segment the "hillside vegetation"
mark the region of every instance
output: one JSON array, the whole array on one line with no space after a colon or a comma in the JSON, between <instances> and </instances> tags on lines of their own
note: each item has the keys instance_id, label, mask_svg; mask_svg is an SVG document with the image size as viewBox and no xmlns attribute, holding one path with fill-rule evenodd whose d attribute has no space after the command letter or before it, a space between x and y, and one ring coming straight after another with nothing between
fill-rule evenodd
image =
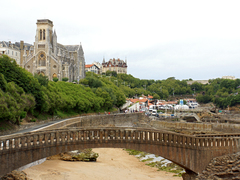
<instances>
[{"instance_id":1,"label":"hillside vegetation","mask_svg":"<svg viewBox=\"0 0 240 180\"><path fill-rule=\"evenodd\" d=\"M108 111L114 108L119 108L125 103L126 99L141 95L153 95L153 99L163 99L168 100L169 98L177 95L183 97L187 95L192 95L195 91L198 102L203 103L214 102L219 108L225 108L229 106L234 106L240 103L240 98L238 86L240 85L240 79L235 80L219 79L209 80L210 84L204 85L196 82L191 85L186 84L188 80L178 80L173 77L163 80L143 80L136 78L129 74L119 74L109 71L104 75L98 75L87 71L85 79L80 80L79 84L70 82L60 81L48 81L47 77L35 74L34 76L26 70L18 66L14 60L3 54L0 58L0 122L7 121L17 124L29 114L37 118L45 114L50 116L59 115L65 113L72 114L76 114Z\"/></svg>"}]
</instances>

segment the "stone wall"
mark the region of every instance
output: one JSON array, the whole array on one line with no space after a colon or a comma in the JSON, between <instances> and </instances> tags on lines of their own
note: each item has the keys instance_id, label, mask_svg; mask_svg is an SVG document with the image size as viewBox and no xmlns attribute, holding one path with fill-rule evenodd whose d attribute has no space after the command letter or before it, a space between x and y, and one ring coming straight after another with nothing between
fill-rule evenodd
<instances>
[{"instance_id":1,"label":"stone wall","mask_svg":"<svg viewBox=\"0 0 240 180\"><path fill-rule=\"evenodd\" d=\"M100 115L84 116L68 119L70 120L62 121L60 122L47 127L48 128L44 128L44 129L45 130L56 129L69 127L104 127L110 126L123 127L128 127L137 126L140 122L144 122L145 118L147 119L147 117L143 114L145 113L132 113L130 114L120 114ZM41 129L39 130L43 130L43 129Z\"/></svg>"},{"instance_id":2,"label":"stone wall","mask_svg":"<svg viewBox=\"0 0 240 180\"><path fill-rule=\"evenodd\" d=\"M151 122L151 126L155 128L166 128L183 129L198 130L211 131L213 129L212 124L200 123L194 123L178 122L174 122L162 121L154 120L152 121Z\"/></svg>"},{"instance_id":3,"label":"stone wall","mask_svg":"<svg viewBox=\"0 0 240 180\"><path fill-rule=\"evenodd\" d=\"M240 124L219 123L195 123L177 122L170 122L164 121L152 120L150 124L152 127L157 128L164 128L183 129L193 130L212 131L219 131L225 133L239 133L240 131Z\"/></svg>"}]
</instances>

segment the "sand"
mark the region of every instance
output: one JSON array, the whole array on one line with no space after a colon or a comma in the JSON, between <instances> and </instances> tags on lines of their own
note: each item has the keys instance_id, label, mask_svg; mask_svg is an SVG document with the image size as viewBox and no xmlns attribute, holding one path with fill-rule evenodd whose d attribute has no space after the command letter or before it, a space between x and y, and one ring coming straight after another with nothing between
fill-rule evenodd
<instances>
[{"instance_id":1,"label":"sand","mask_svg":"<svg viewBox=\"0 0 240 180\"><path fill-rule=\"evenodd\" d=\"M173 177L174 174L162 171L157 171L157 168L146 166L144 162L140 162L136 157L130 155L125 151L121 149L97 148L92 151L99 153L99 157L96 162L73 162L58 160L47 160L43 163L39 165L34 166L24 170L28 175L28 177L34 180L114 180L176 180L182 180L182 177Z\"/></svg>"}]
</instances>

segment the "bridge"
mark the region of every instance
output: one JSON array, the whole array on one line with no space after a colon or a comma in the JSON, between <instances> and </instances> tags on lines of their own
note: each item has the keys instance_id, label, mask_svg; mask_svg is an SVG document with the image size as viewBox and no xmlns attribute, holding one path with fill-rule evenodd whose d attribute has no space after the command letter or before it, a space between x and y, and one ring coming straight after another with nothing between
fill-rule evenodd
<instances>
[{"instance_id":1,"label":"bridge","mask_svg":"<svg viewBox=\"0 0 240 180\"><path fill-rule=\"evenodd\" d=\"M98 128L86 127L85 128L79 127L71 128L49 130L6 136L0 138L0 158L1 162L0 167L0 177L13 170L40 159L64 152L78 149L93 148L128 148L155 154L163 157L175 163L189 171L198 174L202 172L213 158L227 154L237 153L240 149L240 134L207 135L195 136L185 135L156 129L124 127L102 127Z\"/></svg>"}]
</instances>

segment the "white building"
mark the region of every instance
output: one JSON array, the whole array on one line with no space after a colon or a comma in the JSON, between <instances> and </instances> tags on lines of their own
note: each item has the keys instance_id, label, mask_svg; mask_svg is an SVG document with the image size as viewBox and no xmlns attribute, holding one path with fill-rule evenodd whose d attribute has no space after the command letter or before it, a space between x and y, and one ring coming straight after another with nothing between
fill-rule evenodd
<instances>
[{"instance_id":1,"label":"white building","mask_svg":"<svg viewBox=\"0 0 240 180\"><path fill-rule=\"evenodd\" d=\"M91 65L85 65L85 71L88 72L88 71L93 72L96 74L100 74L100 69L97 65L93 64L89 64Z\"/></svg>"},{"instance_id":2,"label":"white building","mask_svg":"<svg viewBox=\"0 0 240 180\"><path fill-rule=\"evenodd\" d=\"M15 59L17 64L20 64L20 44L18 43L11 43L11 41L8 42L4 41L0 41L0 54L5 54L9 56L10 58Z\"/></svg>"}]
</instances>

